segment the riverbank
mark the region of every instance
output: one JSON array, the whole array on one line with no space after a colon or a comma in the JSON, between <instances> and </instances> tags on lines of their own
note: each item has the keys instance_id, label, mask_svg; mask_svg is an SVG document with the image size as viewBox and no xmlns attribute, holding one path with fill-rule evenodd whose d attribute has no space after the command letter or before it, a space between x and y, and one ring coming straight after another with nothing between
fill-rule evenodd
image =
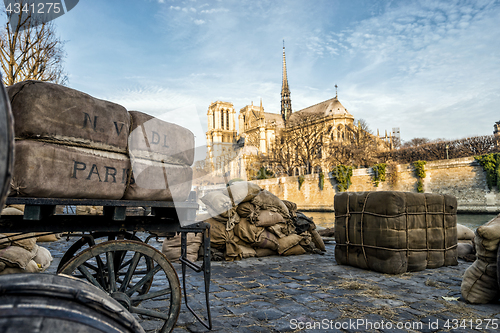
<instances>
[{"instance_id":1,"label":"riverbank","mask_svg":"<svg viewBox=\"0 0 500 333\"><path fill-rule=\"evenodd\" d=\"M408 332L434 332L439 331L468 332L498 332L492 328L493 323L500 325L500 303L483 305L466 304L461 297L460 288L462 275L471 263L460 260L458 266L445 267L398 275L389 275L336 264L334 256L334 243L328 243L326 255L313 254L284 257L275 256L260 258L251 258L234 262L212 262L211 289L211 305L214 329L210 332ZM189 273L187 282L190 305L199 311L203 308L203 285L201 275ZM172 332L209 332L195 320L183 304L176 329ZM58 262L65 250L72 242L60 241L44 244L56 258L48 272L54 272ZM153 332L160 322L143 319L141 323L148 332ZM162 243L151 240L149 244L160 250ZM466 326L452 330L455 323L461 323ZM179 275L181 265L174 265Z\"/></svg>"}]
</instances>

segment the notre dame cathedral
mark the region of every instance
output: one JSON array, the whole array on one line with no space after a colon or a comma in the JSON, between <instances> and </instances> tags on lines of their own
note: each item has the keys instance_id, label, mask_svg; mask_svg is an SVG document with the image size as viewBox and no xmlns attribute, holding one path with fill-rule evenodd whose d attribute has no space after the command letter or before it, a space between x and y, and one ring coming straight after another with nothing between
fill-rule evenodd
<instances>
[{"instance_id":1,"label":"notre dame cathedral","mask_svg":"<svg viewBox=\"0 0 500 333\"><path fill-rule=\"evenodd\" d=\"M364 130L354 122L354 118L340 102L337 96L298 111L293 111L290 90L288 83L285 54L285 49L283 45L283 59L281 101L281 113L277 114L265 112L261 100L259 105L250 104L240 109L238 117L238 126L236 126L236 110L231 102L216 101L210 104L207 114L208 120L208 129L206 133L207 147L207 157L204 161L195 165L195 169L204 169L219 176L225 175L230 179L237 178L248 179L249 163L256 160L263 161L269 165L278 163L282 171L281 175L297 175L323 172L331 169L333 165L340 164L341 160L332 158L339 151L334 148L325 149L347 141L360 140ZM386 150L392 148L392 136L381 137L365 133L375 145L377 150Z\"/></svg>"}]
</instances>

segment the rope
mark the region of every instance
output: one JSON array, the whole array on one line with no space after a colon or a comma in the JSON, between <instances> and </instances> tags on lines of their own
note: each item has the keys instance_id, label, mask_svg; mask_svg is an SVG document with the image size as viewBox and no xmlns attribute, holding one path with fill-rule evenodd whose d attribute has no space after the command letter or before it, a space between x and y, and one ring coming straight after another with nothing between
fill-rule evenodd
<instances>
[{"instance_id":1,"label":"rope","mask_svg":"<svg viewBox=\"0 0 500 333\"><path fill-rule=\"evenodd\" d=\"M370 194L371 193L368 193L365 198L363 205L360 224L361 243L363 254L367 267L369 267L368 259L367 258L365 249L364 244L363 224L364 211L366 206L367 201Z\"/></svg>"}]
</instances>

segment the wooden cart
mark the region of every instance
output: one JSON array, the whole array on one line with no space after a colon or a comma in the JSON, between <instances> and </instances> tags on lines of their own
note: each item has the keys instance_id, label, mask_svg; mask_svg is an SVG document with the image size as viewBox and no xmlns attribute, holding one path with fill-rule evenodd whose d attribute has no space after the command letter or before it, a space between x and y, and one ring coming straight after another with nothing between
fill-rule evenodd
<instances>
[{"instance_id":1,"label":"wooden cart","mask_svg":"<svg viewBox=\"0 0 500 333\"><path fill-rule=\"evenodd\" d=\"M164 321L160 332L169 332L174 328L181 306L181 289L179 279L174 268L164 255L146 243L153 236L173 236L177 233L181 233L181 265L185 305L205 327L212 329L209 302L210 276L210 224L202 222L195 222L195 217L198 206L193 195L187 202L179 203L155 201L105 200L29 198L7 197L7 204L25 204L24 215L2 216L0 220L0 232L18 233L20 236L31 232L56 233L84 233L67 251L61 260L57 271L61 274L71 275L88 280L92 284L107 293L132 313ZM189 305L186 289L186 270L187 266L198 272L203 272L207 323ZM191 232L203 234L203 260L201 266L186 259L187 249L187 240L186 235ZM55 208L60 205L67 206L103 206L103 215L81 215L55 214ZM152 212L148 216L126 215L127 207L150 207ZM156 309L141 306L142 301L155 300L160 308ZM144 241L140 240L134 232L148 231L151 236Z\"/></svg>"},{"instance_id":2,"label":"wooden cart","mask_svg":"<svg viewBox=\"0 0 500 333\"><path fill-rule=\"evenodd\" d=\"M153 318L162 321L160 332L169 332L173 330L178 317L181 305L181 289L178 276L172 265L162 253L147 244L149 237L144 242L135 236L135 232L146 231L152 236L171 236L181 232L181 265L185 303L187 307L204 326L210 329L212 327L209 303L210 273L210 224L195 221L197 205L195 196L190 196L188 201L179 203L156 201L33 198L17 197L6 198L9 189L14 157L14 134L12 113L5 89L0 82L0 210L4 203L25 205L24 216L0 216L0 233L17 233L20 237L31 232L60 233L82 233L81 238L72 245L62 259L57 273L76 276L84 279L105 292L122 305L131 313L146 318ZM186 267L203 273L206 308L206 323L189 305L186 290ZM204 258L201 266L189 261L186 256L187 248L186 236L188 232L203 233ZM103 206L103 215L79 215L55 214L56 206L60 205L69 206ZM127 207L149 207L152 211L146 216L135 216L127 215ZM147 307L140 306L143 303L150 303ZM52 284L49 290L55 290Z\"/></svg>"}]
</instances>

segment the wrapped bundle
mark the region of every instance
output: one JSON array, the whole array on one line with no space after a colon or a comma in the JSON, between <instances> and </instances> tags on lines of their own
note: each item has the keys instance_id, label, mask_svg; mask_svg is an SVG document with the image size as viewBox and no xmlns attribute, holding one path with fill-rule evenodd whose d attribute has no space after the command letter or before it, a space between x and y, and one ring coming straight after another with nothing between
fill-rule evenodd
<instances>
[{"instance_id":1,"label":"wrapped bundle","mask_svg":"<svg viewBox=\"0 0 500 333\"><path fill-rule=\"evenodd\" d=\"M476 235L474 240L477 258L472 265L468 268L464 274L461 286L461 291L462 295L468 302L476 304L483 304L498 300L500 296L500 291L498 275L499 246L500 238L500 215L485 224L477 228Z\"/></svg>"},{"instance_id":2,"label":"wrapped bundle","mask_svg":"<svg viewBox=\"0 0 500 333\"><path fill-rule=\"evenodd\" d=\"M350 193L340 193L335 195L334 207L336 216L335 223L335 237L336 241L335 256L338 263L391 274L397 274L409 271L416 271L444 266L457 265L457 238L456 215L457 205L456 198L448 195L411 193L390 191L380 191L376 192Z\"/></svg>"},{"instance_id":3,"label":"wrapped bundle","mask_svg":"<svg viewBox=\"0 0 500 333\"><path fill-rule=\"evenodd\" d=\"M16 145L15 143L16 156L10 195L38 197L79 198L120 199L123 195L130 166L127 151L127 142L130 124L130 118L125 108L117 104L94 98L86 94L57 84L35 81L24 81L7 88L15 120Z\"/></svg>"}]
</instances>

